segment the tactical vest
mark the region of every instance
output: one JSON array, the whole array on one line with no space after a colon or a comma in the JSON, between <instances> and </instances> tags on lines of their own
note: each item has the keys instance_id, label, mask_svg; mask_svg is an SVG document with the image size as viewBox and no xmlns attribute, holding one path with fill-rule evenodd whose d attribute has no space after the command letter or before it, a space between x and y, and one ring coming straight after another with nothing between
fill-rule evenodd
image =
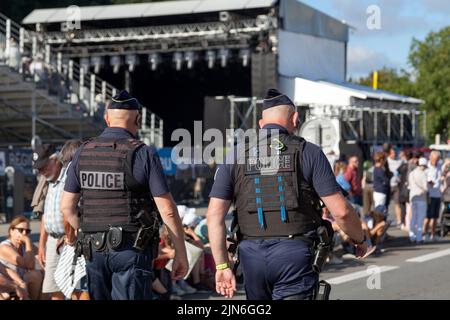
<instances>
[{"instance_id":1,"label":"tactical vest","mask_svg":"<svg viewBox=\"0 0 450 320\"><path fill-rule=\"evenodd\" d=\"M80 154L77 173L81 188L81 199L80 206L81 210L80 227L85 232L95 232L106 231L110 226L121 227L126 231L134 232L138 229L139 225L135 218L141 209L152 211L154 207L148 186L137 182L132 173L132 161L136 150L145 144L135 139L117 139L97 137L85 143Z\"/></svg>"},{"instance_id":2,"label":"tactical vest","mask_svg":"<svg viewBox=\"0 0 450 320\"><path fill-rule=\"evenodd\" d=\"M316 193L304 180L302 173L302 156L305 140L297 136L280 133L278 139L269 138L270 146L267 146L265 156L261 155L261 147L251 146L245 150L245 164L235 164L233 171L235 184L234 193L234 200L236 207L238 224L242 235L249 238L267 238L286 237L303 234L316 229L321 225L321 205L320 200Z\"/></svg>"}]
</instances>

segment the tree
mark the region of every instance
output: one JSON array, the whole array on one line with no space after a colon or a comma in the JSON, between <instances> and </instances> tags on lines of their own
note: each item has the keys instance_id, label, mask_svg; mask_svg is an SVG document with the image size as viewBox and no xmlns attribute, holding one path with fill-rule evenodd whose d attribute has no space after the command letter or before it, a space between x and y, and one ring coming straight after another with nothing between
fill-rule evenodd
<instances>
[{"instance_id":1,"label":"tree","mask_svg":"<svg viewBox=\"0 0 450 320\"><path fill-rule=\"evenodd\" d=\"M406 71L402 69L398 72L392 68L383 67L382 69L378 71L378 89L388 91L407 96L416 96L415 85L411 79L411 75ZM372 87L373 77L373 71L366 77L360 78L354 82L370 87Z\"/></svg>"},{"instance_id":2,"label":"tree","mask_svg":"<svg viewBox=\"0 0 450 320\"><path fill-rule=\"evenodd\" d=\"M431 137L438 133L444 134L444 137L448 135L448 129L450 117L450 25L437 32L430 32L423 42L413 38L412 46L410 50L409 61L415 70L416 82L416 91L421 99L425 100L425 109L427 112L427 126Z\"/></svg>"}]
</instances>

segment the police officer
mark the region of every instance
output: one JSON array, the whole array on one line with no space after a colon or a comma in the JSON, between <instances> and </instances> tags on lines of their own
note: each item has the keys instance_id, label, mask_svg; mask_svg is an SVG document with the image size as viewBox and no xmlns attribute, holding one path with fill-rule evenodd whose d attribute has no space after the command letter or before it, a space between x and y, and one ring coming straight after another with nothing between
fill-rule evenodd
<instances>
[{"instance_id":1,"label":"police officer","mask_svg":"<svg viewBox=\"0 0 450 320\"><path fill-rule=\"evenodd\" d=\"M261 149L264 145L260 140L257 147L250 142L244 149L244 160L218 166L210 196L210 201L207 213L207 221L211 246L216 265L216 292L231 298L236 290L235 277L230 267L226 245L226 229L224 218L233 201L237 212L237 220L240 230L239 256L244 277L247 299L258 300L277 299L313 299L318 283L318 275L312 268L314 242L317 241L317 230L322 224L320 199L327 206L343 231L352 238L356 248L356 257L363 257L367 249L360 221L352 206L348 203L341 193L327 159L319 147L293 134L298 127L299 117L291 100L285 95L271 88L263 102L262 118L259 122L260 128L264 128L267 149L265 155ZM234 159L240 160L236 152Z\"/></svg>"},{"instance_id":2,"label":"police officer","mask_svg":"<svg viewBox=\"0 0 450 320\"><path fill-rule=\"evenodd\" d=\"M140 121L140 105L136 98L132 97L125 90L116 95L108 105L104 118L108 126L101 135L87 141L76 153L70 166L62 199L61 209L69 223L75 228L82 239L82 251L87 261L88 284L90 297L97 300L108 299L120 300L129 299L152 299L152 261L155 257L152 249L153 245L158 245L155 235L159 232L155 216L157 210L168 228L176 250L172 271L172 279L181 279L187 274L188 265L182 226L176 207L168 188L159 158L154 150L136 139ZM80 197L82 205L78 208Z\"/></svg>"}]
</instances>

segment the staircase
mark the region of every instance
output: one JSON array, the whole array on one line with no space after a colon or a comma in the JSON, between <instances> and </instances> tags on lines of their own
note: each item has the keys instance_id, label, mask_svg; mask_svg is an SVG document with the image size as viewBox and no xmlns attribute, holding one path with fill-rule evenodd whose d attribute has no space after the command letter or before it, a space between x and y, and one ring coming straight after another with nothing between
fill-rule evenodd
<instances>
[{"instance_id":1,"label":"staircase","mask_svg":"<svg viewBox=\"0 0 450 320\"><path fill-rule=\"evenodd\" d=\"M10 62L9 54L0 63L0 148L10 146L34 147L36 143L50 143L61 144L68 139L83 139L97 135L101 132L105 125L103 119L104 106L111 97L115 95L117 89L88 70L87 66L83 67L71 60L65 60L60 53L51 50L50 46L38 41L39 34L25 29L0 13L0 43L5 43L5 51L9 53L12 47L18 48L16 57L29 57L34 59L40 55L48 71L46 80L37 82L35 76L29 76L26 71L27 68ZM163 121L156 115L150 112L147 108L143 108L141 129L138 136L145 142L159 148L162 144ZM66 84L61 86L61 80ZM52 79L51 84L47 79ZM18 43L15 47L13 42Z\"/></svg>"}]
</instances>

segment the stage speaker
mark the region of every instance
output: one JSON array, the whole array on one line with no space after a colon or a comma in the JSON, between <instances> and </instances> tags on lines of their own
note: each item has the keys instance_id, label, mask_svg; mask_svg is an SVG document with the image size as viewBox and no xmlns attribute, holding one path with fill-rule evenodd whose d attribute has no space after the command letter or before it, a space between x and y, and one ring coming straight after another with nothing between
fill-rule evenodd
<instances>
[{"instance_id":1,"label":"stage speaker","mask_svg":"<svg viewBox=\"0 0 450 320\"><path fill-rule=\"evenodd\" d=\"M218 129L222 134L223 139L221 142L223 146L227 145L227 140L226 131L230 126L230 103L227 97L216 97L206 96L204 99L204 107L203 128L204 132L209 129Z\"/></svg>"},{"instance_id":2,"label":"stage speaker","mask_svg":"<svg viewBox=\"0 0 450 320\"><path fill-rule=\"evenodd\" d=\"M214 97L206 96L204 99L204 129L205 131L212 128L219 129L224 135L226 130L230 125L230 104L229 100L225 97Z\"/></svg>"},{"instance_id":3,"label":"stage speaker","mask_svg":"<svg viewBox=\"0 0 450 320\"><path fill-rule=\"evenodd\" d=\"M269 88L277 88L277 61L275 53L253 53L251 61L251 75L252 95L258 98L263 98Z\"/></svg>"}]
</instances>

